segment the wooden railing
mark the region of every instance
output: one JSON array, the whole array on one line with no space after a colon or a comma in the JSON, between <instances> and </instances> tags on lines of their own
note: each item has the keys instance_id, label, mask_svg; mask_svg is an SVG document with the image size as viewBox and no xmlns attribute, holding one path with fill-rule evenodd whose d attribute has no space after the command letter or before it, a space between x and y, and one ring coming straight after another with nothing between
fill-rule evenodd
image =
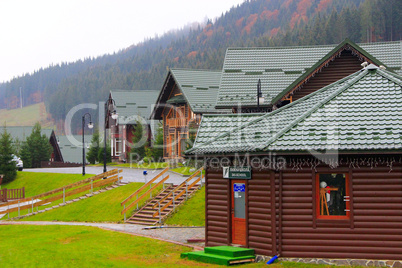
<instances>
[{"instance_id":1,"label":"wooden railing","mask_svg":"<svg viewBox=\"0 0 402 268\"><path fill-rule=\"evenodd\" d=\"M185 118L174 118L172 119L168 119L167 121L167 125L170 127L183 127L187 126L187 119Z\"/></svg>"},{"instance_id":2,"label":"wooden railing","mask_svg":"<svg viewBox=\"0 0 402 268\"><path fill-rule=\"evenodd\" d=\"M161 180L148 190L139 197L138 198L138 194L153 183L165 173L170 169L167 167L160 173L151 180L145 184L139 189L132 194L123 201L121 202L121 206L125 206L121 213L125 215L128 210L129 210L136 205L149 194L160 185L166 181L169 177L169 175L168 175ZM127 203L134 198L135 197L137 198L133 202L126 206Z\"/></svg>"},{"instance_id":3,"label":"wooden railing","mask_svg":"<svg viewBox=\"0 0 402 268\"><path fill-rule=\"evenodd\" d=\"M16 189L10 189L4 188L6 189L0 189L0 202L7 202L10 200L14 200L21 199L25 198L25 189L23 186L22 188Z\"/></svg>"},{"instance_id":4,"label":"wooden railing","mask_svg":"<svg viewBox=\"0 0 402 268\"><path fill-rule=\"evenodd\" d=\"M201 184L204 176L202 173L203 169L203 167L198 170L182 183L179 185L174 189L167 195L156 203L153 207L154 210L158 205L159 207L158 211L153 214L153 217L155 217L162 214L162 213L166 208L172 204L174 204L176 200L180 198L183 194L187 193L188 189L190 189L199 182L201 181ZM173 195L172 200L171 200L162 207L160 207L160 204L167 199L167 198L172 195ZM201 173L200 177L193 182L189 185L188 184L190 181L200 173ZM175 196L175 192L179 189L184 186L185 185L187 186L180 192L176 195Z\"/></svg>"},{"instance_id":5,"label":"wooden railing","mask_svg":"<svg viewBox=\"0 0 402 268\"><path fill-rule=\"evenodd\" d=\"M28 198L19 199L2 204L0 204L0 207L8 206L8 210L1 212L5 214L26 209L30 209L36 207L58 200L63 199L63 203L65 203L65 198L69 196L75 195L99 187L107 185L121 180L120 174L122 170L116 169L109 171L78 182L73 183L57 189ZM41 199L40 201L33 203L36 199ZM19 205L22 203L29 203L26 205ZM10 206L18 204L18 206L10 207ZM58 193L61 194L54 195Z\"/></svg>"}]
</instances>

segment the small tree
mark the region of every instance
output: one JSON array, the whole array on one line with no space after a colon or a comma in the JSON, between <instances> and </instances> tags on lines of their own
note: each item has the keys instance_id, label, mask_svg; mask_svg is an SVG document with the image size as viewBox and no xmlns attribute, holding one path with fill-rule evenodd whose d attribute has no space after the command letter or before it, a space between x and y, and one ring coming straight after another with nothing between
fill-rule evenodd
<instances>
[{"instance_id":1,"label":"small tree","mask_svg":"<svg viewBox=\"0 0 402 268\"><path fill-rule=\"evenodd\" d=\"M156 161L162 161L163 155L163 129L162 124L159 124L157 130L154 141L152 147L150 147L146 148L146 156L155 160Z\"/></svg>"},{"instance_id":2,"label":"small tree","mask_svg":"<svg viewBox=\"0 0 402 268\"><path fill-rule=\"evenodd\" d=\"M112 161L111 154L111 148L110 143L107 143L106 150L106 162L109 163ZM104 161L104 146L100 147L99 147L97 156L100 163Z\"/></svg>"},{"instance_id":3,"label":"small tree","mask_svg":"<svg viewBox=\"0 0 402 268\"><path fill-rule=\"evenodd\" d=\"M21 150L21 158L24 162L24 166L27 167L37 168L41 166L41 161L48 161L52 152L52 148L46 135L41 135L41 126L38 122L33 127L31 135L27 137L26 141L23 144Z\"/></svg>"},{"instance_id":4,"label":"small tree","mask_svg":"<svg viewBox=\"0 0 402 268\"><path fill-rule=\"evenodd\" d=\"M101 150L100 143L100 136L98 128L97 130L96 128L92 136L91 145L86 155L86 157L89 163L94 164L96 163L94 162L102 162L103 160L103 154L101 159L100 160L98 156L100 148Z\"/></svg>"},{"instance_id":5,"label":"small tree","mask_svg":"<svg viewBox=\"0 0 402 268\"><path fill-rule=\"evenodd\" d=\"M4 132L0 135L0 174L4 174L3 181L4 182L9 182L15 179L17 174L16 168L16 164L13 160L14 149L13 148L11 135L7 132L6 128L4 128Z\"/></svg>"},{"instance_id":6,"label":"small tree","mask_svg":"<svg viewBox=\"0 0 402 268\"><path fill-rule=\"evenodd\" d=\"M139 120L137 120L133 131L132 132L133 135L132 140L132 144L130 149L130 153L134 153L138 154L141 159L145 156L146 146L146 135L146 130L145 132L143 126ZM144 139L145 137L145 141L144 143Z\"/></svg>"}]
</instances>

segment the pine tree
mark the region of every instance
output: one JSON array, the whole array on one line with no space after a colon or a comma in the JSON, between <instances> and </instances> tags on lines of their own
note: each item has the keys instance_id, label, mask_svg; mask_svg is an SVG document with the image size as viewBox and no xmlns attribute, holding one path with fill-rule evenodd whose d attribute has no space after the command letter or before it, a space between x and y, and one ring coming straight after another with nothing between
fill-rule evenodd
<instances>
[{"instance_id":1,"label":"pine tree","mask_svg":"<svg viewBox=\"0 0 402 268\"><path fill-rule=\"evenodd\" d=\"M38 123L36 123L33 128L30 136L28 136L21 149L21 157L24 163L24 166L27 167L37 168L41 167L41 161L48 161L51 155L52 148L46 135L41 135L41 125Z\"/></svg>"},{"instance_id":2,"label":"pine tree","mask_svg":"<svg viewBox=\"0 0 402 268\"><path fill-rule=\"evenodd\" d=\"M12 139L11 135L7 132L6 128L4 128L4 132L0 135L0 174L4 175L3 179L3 183L8 182L9 182L15 179L17 174L16 168L16 164L13 160L13 156L14 152L12 144Z\"/></svg>"},{"instance_id":3,"label":"pine tree","mask_svg":"<svg viewBox=\"0 0 402 268\"><path fill-rule=\"evenodd\" d=\"M98 156L100 148L100 136L98 128L97 130L96 128L92 136L91 145L86 155L86 157L89 163L94 164L97 162L102 162L103 160L103 155L101 159L100 160Z\"/></svg>"}]
</instances>

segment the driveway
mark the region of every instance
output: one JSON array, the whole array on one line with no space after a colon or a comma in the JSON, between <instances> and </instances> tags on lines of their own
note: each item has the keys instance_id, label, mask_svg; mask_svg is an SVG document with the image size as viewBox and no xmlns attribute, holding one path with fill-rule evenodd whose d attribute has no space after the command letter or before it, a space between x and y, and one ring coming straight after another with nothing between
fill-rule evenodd
<instances>
[{"instance_id":1,"label":"driveway","mask_svg":"<svg viewBox=\"0 0 402 268\"><path fill-rule=\"evenodd\" d=\"M123 170L122 174L123 178L122 182L145 182L145 180L149 181L162 171L161 169L157 170L147 170L148 175L144 176L143 173L144 169L118 168ZM41 172L54 173L77 174L82 174L82 167L72 167L68 168L45 168L29 169L25 169L21 172ZM178 184L184 181L188 177L184 177L176 173L168 172L169 178L165 183L171 183ZM99 174L103 173L103 167L98 167L88 166L85 168L86 174ZM107 167L107 170L111 170L119 167Z\"/></svg>"}]
</instances>

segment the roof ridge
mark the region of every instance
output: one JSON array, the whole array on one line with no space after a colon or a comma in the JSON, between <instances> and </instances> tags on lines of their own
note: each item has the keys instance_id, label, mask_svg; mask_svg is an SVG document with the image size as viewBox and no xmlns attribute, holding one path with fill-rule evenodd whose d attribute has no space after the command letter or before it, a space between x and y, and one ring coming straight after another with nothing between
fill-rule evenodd
<instances>
[{"instance_id":1,"label":"roof ridge","mask_svg":"<svg viewBox=\"0 0 402 268\"><path fill-rule=\"evenodd\" d=\"M310 98L318 94L325 89L325 90L329 87L334 85L335 84L339 84L352 78L351 77L351 76L356 75L356 72L329 85L322 88L298 100L269 113L263 114L259 117L238 127L233 129L229 131L224 132L223 134L219 135L212 139L206 142L210 143L214 141L231 134L232 133L248 126L257 122L258 121L264 119L262 118L267 118L276 114L280 112L285 109L289 109L289 107L291 107L302 101ZM194 147L186 151L186 153L189 153L194 150L200 148L197 146L195 146ZM239 116L239 114L231 114L229 115L234 115ZM206 144L204 143L203 143L198 146L201 146ZM359 72L363 71L361 70L357 72ZM250 114L245 114L248 115ZM226 116L228 115L223 115ZM266 147L269 145L265 146Z\"/></svg>"},{"instance_id":2,"label":"roof ridge","mask_svg":"<svg viewBox=\"0 0 402 268\"><path fill-rule=\"evenodd\" d=\"M231 133L246 127L256 122L266 116L268 114L262 114L261 116L251 121L241 125L235 128L230 131L227 131L220 135L219 135L212 139L207 142L210 143L218 139L226 136L231 134ZM194 147L186 151L185 153L188 153L198 148L199 147L195 146ZM201 143L200 147L201 146L205 144L206 143ZM238 115L239 117L239 114L235 114ZM197 133L198 135L198 130Z\"/></svg>"},{"instance_id":3,"label":"roof ridge","mask_svg":"<svg viewBox=\"0 0 402 268\"><path fill-rule=\"evenodd\" d=\"M178 68L173 68L169 69L172 71L176 70L185 71L192 71L199 72L197 71L202 72L200 71L207 72L217 72L221 73L223 71L221 70L220 70L216 69L218 70L204 69L194 69Z\"/></svg>"},{"instance_id":4,"label":"roof ridge","mask_svg":"<svg viewBox=\"0 0 402 268\"><path fill-rule=\"evenodd\" d=\"M376 70L376 72L385 78L388 79L402 87L402 76L400 76L396 74L389 71L383 70L379 68L379 69Z\"/></svg>"},{"instance_id":5,"label":"roof ridge","mask_svg":"<svg viewBox=\"0 0 402 268\"><path fill-rule=\"evenodd\" d=\"M359 71L362 72L356 76L349 81L345 81L345 84L343 85L337 90L316 104L310 109L308 110L300 116L298 117L286 127L281 130L271 137L267 142L263 149L265 149L275 141L283 135L293 127L299 123L314 112L316 111L325 104L347 89L354 84L363 77L368 74L368 70L364 69L366 70ZM329 86L325 87L326 88Z\"/></svg>"}]
</instances>

